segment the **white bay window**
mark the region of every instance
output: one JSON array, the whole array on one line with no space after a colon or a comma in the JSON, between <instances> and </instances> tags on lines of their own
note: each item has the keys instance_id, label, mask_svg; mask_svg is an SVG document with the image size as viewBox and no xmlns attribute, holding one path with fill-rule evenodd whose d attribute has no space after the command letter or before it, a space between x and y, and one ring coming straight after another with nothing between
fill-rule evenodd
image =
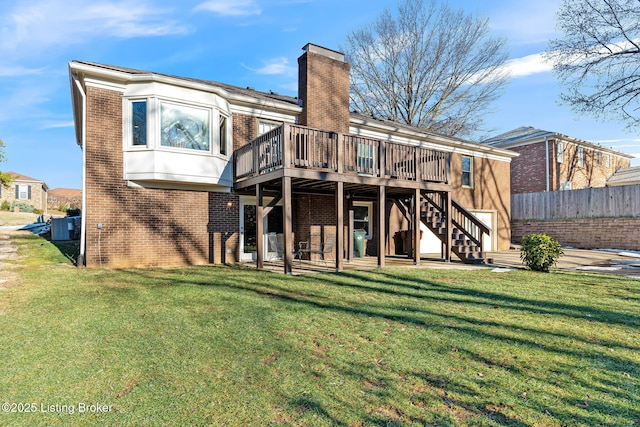
<instances>
[{"instance_id":1,"label":"white bay window","mask_svg":"<svg viewBox=\"0 0 640 427\"><path fill-rule=\"evenodd\" d=\"M231 116L227 102L215 94L153 83L130 86L125 93L123 115L124 178L134 184L145 186L158 186L159 182L163 188L171 187L180 188L191 185L210 186L211 190L228 191L232 184L231 149L232 143Z\"/></svg>"}]
</instances>

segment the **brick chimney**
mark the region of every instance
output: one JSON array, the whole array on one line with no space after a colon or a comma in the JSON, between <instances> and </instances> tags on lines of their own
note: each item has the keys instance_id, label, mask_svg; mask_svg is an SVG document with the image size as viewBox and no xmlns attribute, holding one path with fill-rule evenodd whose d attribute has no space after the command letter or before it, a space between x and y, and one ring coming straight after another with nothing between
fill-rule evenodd
<instances>
[{"instance_id":1,"label":"brick chimney","mask_svg":"<svg viewBox=\"0 0 640 427\"><path fill-rule=\"evenodd\" d=\"M306 126L322 130L349 133L349 89L350 65L345 62L344 54L309 43L303 47L304 53L298 60L299 68L299 79L298 98L302 101L303 111L300 117L300 124Z\"/></svg>"}]
</instances>

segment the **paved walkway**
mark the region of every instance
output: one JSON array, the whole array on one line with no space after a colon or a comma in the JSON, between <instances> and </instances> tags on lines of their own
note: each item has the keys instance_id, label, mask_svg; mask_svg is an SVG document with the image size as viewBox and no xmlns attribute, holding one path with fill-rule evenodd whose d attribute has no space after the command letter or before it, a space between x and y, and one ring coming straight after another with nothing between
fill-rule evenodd
<instances>
[{"instance_id":1,"label":"paved walkway","mask_svg":"<svg viewBox=\"0 0 640 427\"><path fill-rule=\"evenodd\" d=\"M621 255L622 252L593 250L564 249L564 254L555 267L564 270L572 270L610 274L617 274L640 279L640 254ZM455 260L449 263L445 263L436 256L422 255L420 266L415 266L412 259L400 256L389 256L385 258L385 267L440 269L461 269L468 270L481 268L502 269L524 268L520 258L519 248L507 251L491 252L487 254L488 263L483 265L470 265ZM302 274L316 272L326 272L335 271L335 265L333 260L327 260L326 264L321 261L294 260L293 267L293 274ZM344 262L344 270L360 270L373 269L377 267L377 257L372 257L355 258L351 263ZM277 272L282 272L284 268L282 261L265 262L265 270ZM250 266L255 266L255 262L244 264Z\"/></svg>"}]
</instances>

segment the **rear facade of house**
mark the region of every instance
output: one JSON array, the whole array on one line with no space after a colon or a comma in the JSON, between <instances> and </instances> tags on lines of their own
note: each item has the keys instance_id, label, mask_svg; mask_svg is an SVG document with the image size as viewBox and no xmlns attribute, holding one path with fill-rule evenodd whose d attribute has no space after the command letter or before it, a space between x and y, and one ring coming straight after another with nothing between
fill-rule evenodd
<instances>
[{"instance_id":1,"label":"rear facade of house","mask_svg":"<svg viewBox=\"0 0 640 427\"><path fill-rule=\"evenodd\" d=\"M452 253L466 261L479 261L486 251L508 249L510 242L510 165L514 152L439 135L401 124L375 119L349 111L349 65L340 53L308 43L299 59L299 90L296 98L213 82L79 61L69 63L77 141L83 150L83 232L80 259L88 266L104 265L113 267L231 263L271 259L280 252L271 236L277 236L284 246L285 272L301 242L314 249L306 256L335 259L337 269L353 256L353 231L364 233L366 255L377 256L382 266L386 255L407 255L419 262L419 253L436 253L448 259Z\"/></svg>"}]
</instances>

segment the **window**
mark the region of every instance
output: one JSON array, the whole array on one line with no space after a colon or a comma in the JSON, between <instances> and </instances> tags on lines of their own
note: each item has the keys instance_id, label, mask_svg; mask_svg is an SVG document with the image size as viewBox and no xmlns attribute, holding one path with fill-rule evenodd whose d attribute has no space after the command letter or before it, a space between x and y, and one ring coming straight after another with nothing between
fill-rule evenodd
<instances>
[{"instance_id":1,"label":"window","mask_svg":"<svg viewBox=\"0 0 640 427\"><path fill-rule=\"evenodd\" d=\"M16 194L15 195L15 199L20 200L31 200L31 187L30 185L22 184L17 184L15 187Z\"/></svg>"},{"instance_id":2,"label":"window","mask_svg":"<svg viewBox=\"0 0 640 427\"><path fill-rule=\"evenodd\" d=\"M227 147L227 117L220 114L219 119L219 131L220 151L219 149L221 155L227 155L228 150Z\"/></svg>"},{"instance_id":3,"label":"window","mask_svg":"<svg viewBox=\"0 0 640 427\"><path fill-rule=\"evenodd\" d=\"M583 149L582 147L578 147L577 150L577 166L581 167L584 166L584 154Z\"/></svg>"},{"instance_id":4,"label":"window","mask_svg":"<svg viewBox=\"0 0 640 427\"><path fill-rule=\"evenodd\" d=\"M562 142L558 142L557 145L557 162L559 163L563 163L564 159L564 143Z\"/></svg>"},{"instance_id":5,"label":"window","mask_svg":"<svg viewBox=\"0 0 640 427\"><path fill-rule=\"evenodd\" d=\"M603 165L602 164L602 153L600 152L596 152L596 164L599 166Z\"/></svg>"},{"instance_id":6,"label":"window","mask_svg":"<svg viewBox=\"0 0 640 427\"><path fill-rule=\"evenodd\" d=\"M147 101L134 101L132 104L132 145L136 146L147 145Z\"/></svg>"},{"instance_id":7,"label":"window","mask_svg":"<svg viewBox=\"0 0 640 427\"><path fill-rule=\"evenodd\" d=\"M564 191L565 190L570 190L572 189L572 185L571 182L563 181L561 181L560 184L560 190Z\"/></svg>"},{"instance_id":8,"label":"window","mask_svg":"<svg viewBox=\"0 0 640 427\"><path fill-rule=\"evenodd\" d=\"M281 123L274 122L260 121L259 120L258 127L258 135L261 135L270 131L282 125L281 124Z\"/></svg>"},{"instance_id":9,"label":"window","mask_svg":"<svg viewBox=\"0 0 640 427\"><path fill-rule=\"evenodd\" d=\"M199 108L162 102L160 105L160 141L162 146L207 151L210 149L210 110Z\"/></svg>"},{"instance_id":10,"label":"window","mask_svg":"<svg viewBox=\"0 0 640 427\"><path fill-rule=\"evenodd\" d=\"M360 172L370 173L374 173L375 160L374 153L374 146L366 144L357 144L357 171Z\"/></svg>"},{"instance_id":11,"label":"window","mask_svg":"<svg viewBox=\"0 0 640 427\"><path fill-rule=\"evenodd\" d=\"M610 166L610 155L606 154L605 157L605 165L608 169Z\"/></svg>"},{"instance_id":12,"label":"window","mask_svg":"<svg viewBox=\"0 0 640 427\"><path fill-rule=\"evenodd\" d=\"M371 218L371 213L373 206L373 204L369 202L353 202L354 218L354 230L365 230L367 234L366 238L371 239L373 234Z\"/></svg>"},{"instance_id":13,"label":"window","mask_svg":"<svg viewBox=\"0 0 640 427\"><path fill-rule=\"evenodd\" d=\"M473 187L473 161L472 157L462 156L462 186L467 187Z\"/></svg>"}]
</instances>

